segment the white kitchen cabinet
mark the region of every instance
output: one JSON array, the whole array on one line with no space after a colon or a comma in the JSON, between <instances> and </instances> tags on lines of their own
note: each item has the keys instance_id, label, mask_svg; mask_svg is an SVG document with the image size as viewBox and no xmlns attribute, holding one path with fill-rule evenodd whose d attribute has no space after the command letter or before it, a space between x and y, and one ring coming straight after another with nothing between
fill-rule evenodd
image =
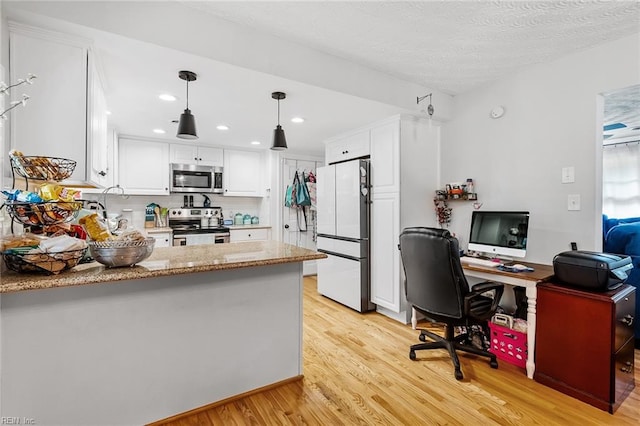
<instances>
[{"instance_id":1,"label":"white kitchen cabinet","mask_svg":"<svg viewBox=\"0 0 640 426\"><path fill-rule=\"evenodd\" d=\"M154 248L167 247L173 246L172 245L173 238L171 232L164 232L160 233L153 233L149 235L155 239L155 241Z\"/></svg>"},{"instance_id":2,"label":"white kitchen cabinet","mask_svg":"<svg viewBox=\"0 0 640 426\"><path fill-rule=\"evenodd\" d=\"M410 316L410 308L407 303L403 285L404 276L400 259L400 253L397 247L402 229L414 226L436 227L437 223L432 201L438 178L439 126L422 118L401 115L395 116L371 126L371 154L370 158L372 190L371 227L371 253L372 261L371 284L372 302L378 304L378 311L400 321L407 322Z\"/></svg>"},{"instance_id":3,"label":"white kitchen cabinet","mask_svg":"<svg viewBox=\"0 0 640 426\"><path fill-rule=\"evenodd\" d=\"M251 241L255 241L266 240L270 239L270 229L264 228L257 228L252 229L230 229L230 242Z\"/></svg>"},{"instance_id":4,"label":"white kitchen cabinet","mask_svg":"<svg viewBox=\"0 0 640 426\"><path fill-rule=\"evenodd\" d=\"M396 313L400 312L402 295L400 276L400 261L398 248L400 225L400 211L399 207L400 197L398 193L383 193L372 196L371 222L370 227L372 235L370 240L371 272L371 301L377 305L388 309Z\"/></svg>"},{"instance_id":5,"label":"white kitchen cabinet","mask_svg":"<svg viewBox=\"0 0 640 426\"><path fill-rule=\"evenodd\" d=\"M263 196L264 192L262 186L264 181L266 181L263 177L263 170L264 170L261 153L257 151L245 151L224 149L224 156L223 183L225 196L233 196L256 197Z\"/></svg>"},{"instance_id":6,"label":"white kitchen cabinet","mask_svg":"<svg viewBox=\"0 0 640 426\"><path fill-rule=\"evenodd\" d=\"M218 166L222 167L224 162L223 155L223 149L219 148L205 146L178 144L170 144L170 162L178 164L189 164L211 166Z\"/></svg>"},{"instance_id":7,"label":"white kitchen cabinet","mask_svg":"<svg viewBox=\"0 0 640 426\"><path fill-rule=\"evenodd\" d=\"M126 138L120 137L118 145L118 183L124 190L125 194L136 195L168 195L170 174L169 167L169 145L164 142L140 139Z\"/></svg>"},{"instance_id":8,"label":"white kitchen cabinet","mask_svg":"<svg viewBox=\"0 0 640 426\"><path fill-rule=\"evenodd\" d=\"M345 136L330 140L326 144L325 150L326 154L326 160L327 164L331 164L356 158L368 156L370 152L369 130L362 130L355 133Z\"/></svg>"},{"instance_id":9,"label":"white kitchen cabinet","mask_svg":"<svg viewBox=\"0 0 640 426\"><path fill-rule=\"evenodd\" d=\"M370 132L370 148L371 168L372 180L371 178L372 191L376 193L389 192L398 192L400 187L400 175L399 171L400 161L399 157L400 151L400 123L395 121L372 128Z\"/></svg>"},{"instance_id":10,"label":"white kitchen cabinet","mask_svg":"<svg viewBox=\"0 0 640 426\"><path fill-rule=\"evenodd\" d=\"M70 181L83 182L87 181L87 105L92 103L87 91L88 41L60 33L40 29L9 21L9 81L15 82L31 73L38 76L33 85L23 86L12 92L12 99L18 99L22 93L28 94L31 98L26 108L20 108L10 114L11 122L11 146L27 155L59 157L75 160L77 163Z\"/></svg>"},{"instance_id":11,"label":"white kitchen cabinet","mask_svg":"<svg viewBox=\"0 0 640 426\"><path fill-rule=\"evenodd\" d=\"M110 140L107 128L108 109L102 84L94 61L89 58L88 91L90 101L88 104L88 131L89 137L87 143L87 147L88 181L102 188L112 186L114 181L113 155L110 155L110 143L113 143L112 134Z\"/></svg>"}]
</instances>

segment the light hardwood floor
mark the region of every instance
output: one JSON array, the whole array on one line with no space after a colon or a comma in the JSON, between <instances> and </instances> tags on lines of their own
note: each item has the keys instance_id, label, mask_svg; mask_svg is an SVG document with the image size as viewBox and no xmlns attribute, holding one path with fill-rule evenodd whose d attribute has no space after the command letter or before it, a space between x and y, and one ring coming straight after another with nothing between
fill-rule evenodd
<instances>
[{"instance_id":1,"label":"light hardwood floor","mask_svg":"<svg viewBox=\"0 0 640 426\"><path fill-rule=\"evenodd\" d=\"M464 381L455 381L452 365L445 351L419 351L417 361L411 361L408 356L408 346L418 342L418 331L376 313L359 314L317 294L315 278L307 277L304 282L304 379L296 381L193 414L165 424L173 426L198 425L399 425L637 425L640 414L639 350L635 354L637 387L613 416L527 378L523 370L499 360L499 370L491 369L486 360L467 355L460 355Z\"/></svg>"}]
</instances>

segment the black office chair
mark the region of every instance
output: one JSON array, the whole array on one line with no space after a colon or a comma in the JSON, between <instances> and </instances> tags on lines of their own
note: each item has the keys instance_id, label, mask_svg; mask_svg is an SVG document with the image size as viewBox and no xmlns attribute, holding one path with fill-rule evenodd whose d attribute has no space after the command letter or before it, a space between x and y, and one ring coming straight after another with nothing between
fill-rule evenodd
<instances>
[{"instance_id":1,"label":"black office chair","mask_svg":"<svg viewBox=\"0 0 640 426\"><path fill-rule=\"evenodd\" d=\"M456 350L459 350L490 358L490 366L497 369L498 365L495 354L462 343L468 337L466 332L455 337L454 328L463 325L468 331L471 325L480 325L486 330L486 321L494 315L504 290L504 285L492 282L485 282L474 285L470 290L460 263L458 241L446 230L434 228L416 227L404 229L401 233L399 247L405 274L405 289L407 300L412 307L432 321L445 324L445 338L426 330L422 330L419 338L422 342L426 342L426 335L434 341L411 346L409 356L412 361L416 359L416 350L443 348L448 350L455 369L455 376L458 381L463 378ZM484 294L491 291L491 298Z\"/></svg>"}]
</instances>

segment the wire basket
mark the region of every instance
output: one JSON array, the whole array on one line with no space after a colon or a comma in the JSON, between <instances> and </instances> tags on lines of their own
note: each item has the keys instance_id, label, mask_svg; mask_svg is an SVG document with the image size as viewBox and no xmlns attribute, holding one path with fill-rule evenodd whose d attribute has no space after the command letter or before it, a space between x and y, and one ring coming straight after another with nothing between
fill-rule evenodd
<instances>
[{"instance_id":1,"label":"wire basket","mask_svg":"<svg viewBox=\"0 0 640 426\"><path fill-rule=\"evenodd\" d=\"M55 181L59 181L69 178L72 174L76 166L76 161L68 159L56 157L28 156L15 156L11 158L12 168L18 175L28 179Z\"/></svg>"},{"instance_id":2,"label":"wire basket","mask_svg":"<svg viewBox=\"0 0 640 426\"><path fill-rule=\"evenodd\" d=\"M58 201L51 201L36 203L32 203L11 201L7 201L4 205L6 207L9 214L13 219L25 225L32 226L37 226L50 225L68 222L74 219L83 206L81 201L66 202Z\"/></svg>"},{"instance_id":3,"label":"wire basket","mask_svg":"<svg viewBox=\"0 0 640 426\"><path fill-rule=\"evenodd\" d=\"M31 273L33 272L51 274L58 274L61 272L75 267L86 254L87 248L59 252L43 253L29 253L35 249L29 247L12 249L4 252L3 257L7 268L16 272L23 273Z\"/></svg>"}]
</instances>

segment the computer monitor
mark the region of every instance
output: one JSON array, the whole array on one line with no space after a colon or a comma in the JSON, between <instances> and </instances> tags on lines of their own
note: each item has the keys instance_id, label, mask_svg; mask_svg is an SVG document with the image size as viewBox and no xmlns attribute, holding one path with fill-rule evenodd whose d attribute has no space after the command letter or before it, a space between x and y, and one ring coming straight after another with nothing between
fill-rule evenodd
<instances>
[{"instance_id":1,"label":"computer monitor","mask_svg":"<svg viewBox=\"0 0 640 426\"><path fill-rule=\"evenodd\" d=\"M529 212L497 211L473 211L468 248L471 251L475 251L482 252L492 257L501 257L501 256L522 258L526 256L527 236L528 232Z\"/></svg>"}]
</instances>

